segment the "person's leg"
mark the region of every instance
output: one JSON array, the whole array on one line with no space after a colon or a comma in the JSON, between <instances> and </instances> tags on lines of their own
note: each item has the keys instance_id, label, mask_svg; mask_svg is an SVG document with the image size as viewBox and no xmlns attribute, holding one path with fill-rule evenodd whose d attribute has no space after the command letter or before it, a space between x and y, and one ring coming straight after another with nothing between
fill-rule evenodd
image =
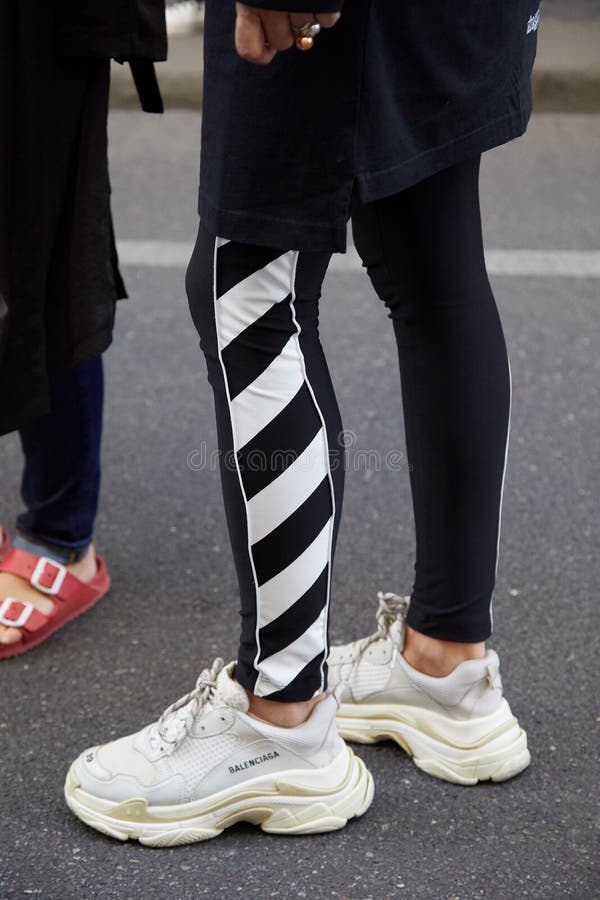
<instances>
[{"instance_id":1,"label":"person's leg","mask_svg":"<svg viewBox=\"0 0 600 900\"><path fill-rule=\"evenodd\" d=\"M318 301L330 254L289 252L216 239L202 227L186 279L191 312L200 336L215 397L224 499L241 594L242 633L235 678L251 693L253 706L264 715L289 715L280 702L299 703L298 716L307 715L303 704L325 689L326 681L327 634L331 565L343 491L343 454L339 447L340 416L318 334Z\"/></svg>"},{"instance_id":2,"label":"person's leg","mask_svg":"<svg viewBox=\"0 0 600 900\"><path fill-rule=\"evenodd\" d=\"M417 547L414 585L408 618L405 657L431 675L445 675L464 659L484 656L484 641L491 633L491 604L497 561L500 510L506 456L510 398L510 376L503 331L485 267L478 194L479 158L443 171L399 195L355 209L353 224L356 245L377 292L388 307L398 345L407 448L414 507Z\"/></svg>"},{"instance_id":3,"label":"person's leg","mask_svg":"<svg viewBox=\"0 0 600 900\"><path fill-rule=\"evenodd\" d=\"M30 422L19 431L25 460L22 482L22 497L27 509L17 517L13 547L68 565L68 570L83 582L94 578L97 566L92 541L100 483L100 452L103 405L103 369L101 357L95 357L63 375L50 379L51 413ZM0 572L0 599L10 596L20 601L26 601L45 614L52 612L53 601L17 576L6 572ZM0 625L0 643L13 643L22 639L21 630Z\"/></svg>"},{"instance_id":4,"label":"person's leg","mask_svg":"<svg viewBox=\"0 0 600 900\"><path fill-rule=\"evenodd\" d=\"M15 546L28 550L30 544L41 545L49 549L51 555L64 563L80 560L91 544L100 488L100 456L104 390L102 357L95 357L63 375L50 379L51 413L27 424L19 431L25 460L21 491L26 510L17 517Z\"/></svg>"},{"instance_id":5,"label":"person's leg","mask_svg":"<svg viewBox=\"0 0 600 900\"><path fill-rule=\"evenodd\" d=\"M376 635L332 650L330 657L330 684L336 684L341 703L337 719L342 736L368 743L392 737L413 756L416 766L437 777L465 785L484 780L504 781L522 771L530 762L527 739L503 695L498 656L484 646L491 629L491 599L494 586L510 402L510 377L503 333L485 269L478 198L478 159L451 168L392 198L356 208L353 217L356 244L379 296L388 305L398 345L407 446L416 525L417 553L412 598L381 593Z\"/></svg>"},{"instance_id":6,"label":"person's leg","mask_svg":"<svg viewBox=\"0 0 600 900\"><path fill-rule=\"evenodd\" d=\"M250 821L273 833L314 833L343 827L350 817L364 814L373 796L372 777L339 736L336 723L337 700L325 687L330 574L343 485L342 449L338 444L341 423L317 331L318 301L330 254L310 254L245 245L216 238L201 227L187 276L187 291L215 396L223 489L242 602L242 637L237 661L226 666L220 658L201 674L194 689L166 710L158 721L137 734L82 752L67 776L65 791L69 807L89 825L116 837L136 837L150 845L164 846L211 838L238 821Z\"/></svg>"}]
</instances>

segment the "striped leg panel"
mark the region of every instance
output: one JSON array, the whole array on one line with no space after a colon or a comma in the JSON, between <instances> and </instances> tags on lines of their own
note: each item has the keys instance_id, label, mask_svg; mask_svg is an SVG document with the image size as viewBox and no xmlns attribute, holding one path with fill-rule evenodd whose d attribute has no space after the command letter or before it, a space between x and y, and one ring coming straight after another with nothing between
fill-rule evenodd
<instances>
[{"instance_id":1,"label":"striped leg panel","mask_svg":"<svg viewBox=\"0 0 600 900\"><path fill-rule=\"evenodd\" d=\"M254 685L247 685L259 696L286 699L297 685L311 683L316 694L324 685L331 560L334 535L335 504L326 425L307 373L295 305L295 283L299 254L240 245L216 237L214 252L214 315L219 359L225 384L240 489L243 496L248 538L248 551L254 582L256 609L256 653L253 663Z\"/></svg>"}]
</instances>

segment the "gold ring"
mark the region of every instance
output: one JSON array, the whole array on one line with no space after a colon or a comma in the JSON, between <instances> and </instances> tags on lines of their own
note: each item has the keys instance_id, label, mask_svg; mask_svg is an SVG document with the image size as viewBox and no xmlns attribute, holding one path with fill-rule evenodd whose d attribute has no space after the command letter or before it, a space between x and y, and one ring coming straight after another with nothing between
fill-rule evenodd
<instances>
[{"instance_id":1,"label":"gold ring","mask_svg":"<svg viewBox=\"0 0 600 900\"><path fill-rule=\"evenodd\" d=\"M302 26L296 27L292 26L296 35L295 44L300 51L309 51L314 45L314 38L319 34L321 27L319 23L313 21L304 23Z\"/></svg>"}]
</instances>

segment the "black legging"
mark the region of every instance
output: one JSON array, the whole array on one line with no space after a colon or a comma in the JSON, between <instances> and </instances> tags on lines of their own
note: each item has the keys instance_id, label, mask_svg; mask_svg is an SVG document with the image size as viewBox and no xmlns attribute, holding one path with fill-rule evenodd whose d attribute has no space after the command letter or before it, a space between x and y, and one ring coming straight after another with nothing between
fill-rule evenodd
<instances>
[{"instance_id":1,"label":"black legging","mask_svg":"<svg viewBox=\"0 0 600 900\"><path fill-rule=\"evenodd\" d=\"M286 701L308 699L326 684L327 627L332 560L342 503L344 472L339 411L318 334L318 302L330 255L244 245L217 238L201 226L187 277L188 296L215 396L224 498L242 600L242 635L235 677L257 695ZM416 631L445 640L475 642L489 637L510 404L510 374L501 324L484 263L478 190L479 157L446 170L397 195L366 205L354 204L352 221L355 244L377 292L388 308L398 345L407 446L416 528L416 565L408 622Z\"/></svg>"}]
</instances>

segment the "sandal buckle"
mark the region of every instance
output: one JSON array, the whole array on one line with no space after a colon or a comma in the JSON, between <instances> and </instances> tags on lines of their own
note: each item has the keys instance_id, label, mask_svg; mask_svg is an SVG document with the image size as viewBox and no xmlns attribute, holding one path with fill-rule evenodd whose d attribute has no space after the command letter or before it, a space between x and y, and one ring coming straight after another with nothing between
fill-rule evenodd
<instances>
[{"instance_id":1,"label":"sandal buckle","mask_svg":"<svg viewBox=\"0 0 600 900\"><path fill-rule=\"evenodd\" d=\"M0 623L6 627L21 628L26 624L34 609L33 605L25 601L21 601L7 596L0 605ZM8 617L7 615L13 603L21 606L22 610L18 618L14 619Z\"/></svg>"},{"instance_id":2,"label":"sandal buckle","mask_svg":"<svg viewBox=\"0 0 600 900\"><path fill-rule=\"evenodd\" d=\"M50 595L55 595L59 592L67 573L66 567L60 563L45 556L40 556L31 575L30 580L31 585L43 593ZM55 570L54 573L46 571L48 567ZM51 579L50 583L47 582Z\"/></svg>"}]
</instances>

